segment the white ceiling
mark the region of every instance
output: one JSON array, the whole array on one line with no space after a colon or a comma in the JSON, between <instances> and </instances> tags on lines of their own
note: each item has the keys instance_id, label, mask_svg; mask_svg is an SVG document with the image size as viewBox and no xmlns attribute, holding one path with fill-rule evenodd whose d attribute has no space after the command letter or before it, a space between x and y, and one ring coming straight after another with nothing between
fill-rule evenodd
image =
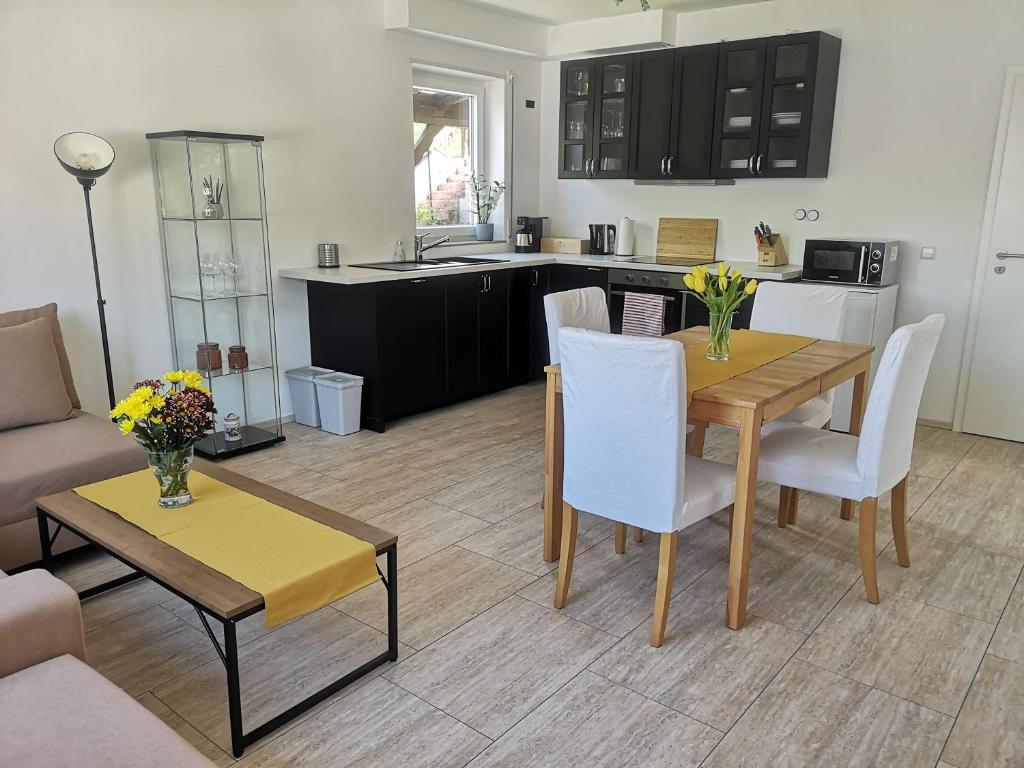
<instances>
[{"instance_id":1,"label":"white ceiling","mask_svg":"<svg viewBox=\"0 0 1024 768\"><path fill-rule=\"evenodd\" d=\"M553 24L557 24L640 12L640 0L624 0L621 5L616 5L615 0L459 0L464 3L497 11L505 14ZM675 11L689 11L734 5L749 4L767 0L650 0L652 9L662 8Z\"/></svg>"}]
</instances>

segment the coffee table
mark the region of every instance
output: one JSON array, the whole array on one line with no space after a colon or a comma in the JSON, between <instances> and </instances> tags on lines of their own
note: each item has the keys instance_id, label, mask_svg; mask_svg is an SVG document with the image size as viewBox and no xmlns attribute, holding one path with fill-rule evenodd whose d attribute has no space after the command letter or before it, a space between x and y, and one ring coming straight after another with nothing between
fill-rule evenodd
<instances>
[{"instance_id":1,"label":"coffee table","mask_svg":"<svg viewBox=\"0 0 1024 768\"><path fill-rule=\"evenodd\" d=\"M114 513L68 491L36 499L37 515L44 568L53 572L52 545L61 529L69 530L135 570L134 572L79 592L79 599L85 600L145 576L192 605L226 669L226 675L232 754L240 758L245 748L378 667L398 658L397 609L397 536L370 525L197 458L193 468L206 475L374 545L377 555L386 554L386 576L377 569L388 595L388 649L247 733L243 732L236 623L264 609L264 596L163 542ZM210 617L223 624L223 647L210 628ZM55 532L50 532L50 520L56 523Z\"/></svg>"}]
</instances>

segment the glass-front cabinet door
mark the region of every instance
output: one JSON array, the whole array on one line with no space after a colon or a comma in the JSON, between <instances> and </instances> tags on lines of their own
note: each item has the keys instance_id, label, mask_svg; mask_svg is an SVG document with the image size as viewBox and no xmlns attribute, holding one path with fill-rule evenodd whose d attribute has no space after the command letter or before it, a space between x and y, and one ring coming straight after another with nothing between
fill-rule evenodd
<instances>
[{"instance_id":1,"label":"glass-front cabinet door","mask_svg":"<svg viewBox=\"0 0 1024 768\"><path fill-rule=\"evenodd\" d=\"M560 115L560 157L559 178L589 178L593 157L591 149L594 129L594 105L596 101L595 66L590 61L563 63L561 80Z\"/></svg>"},{"instance_id":2,"label":"glass-front cabinet door","mask_svg":"<svg viewBox=\"0 0 1024 768\"><path fill-rule=\"evenodd\" d=\"M208 458L222 458L283 441L262 164L262 136L178 131L149 134L160 218L174 368L198 370L206 379L216 405L215 431L195 445L197 453ZM237 415L239 428L224 419Z\"/></svg>"},{"instance_id":3,"label":"glass-front cabinet door","mask_svg":"<svg viewBox=\"0 0 1024 768\"><path fill-rule=\"evenodd\" d=\"M714 141L712 152L712 175L721 178L741 178L755 175L756 156L758 151L764 78L765 39L720 44Z\"/></svg>"},{"instance_id":4,"label":"glass-front cabinet door","mask_svg":"<svg viewBox=\"0 0 1024 768\"><path fill-rule=\"evenodd\" d=\"M629 56L612 57L562 63L560 110L560 178L624 178L627 173L633 57Z\"/></svg>"},{"instance_id":5,"label":"glass-front cabinet door","mask_svg":"<svg viewBox=\"0 0 1024 768\"><path fill-rule=\"evenodd\" d=\"M762 132L754 170L759 176L776 177L805 177L810 134L817 56L816 34L775 37L768 40L765 58L765 93L761 118Z\"/></svg>"}]
</instances>

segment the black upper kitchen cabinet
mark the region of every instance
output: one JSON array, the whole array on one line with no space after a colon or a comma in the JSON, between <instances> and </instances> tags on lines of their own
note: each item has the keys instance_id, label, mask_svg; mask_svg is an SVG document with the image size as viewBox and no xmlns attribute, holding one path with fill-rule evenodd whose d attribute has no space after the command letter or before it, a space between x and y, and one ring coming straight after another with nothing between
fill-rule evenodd
<instances>
[{"instance_id":1,"label":"black upper kitchen cabinet","mask_svg":"<svg viewBox=\"0 0 1024 768\"><path fill-rule=\"evenodd\" d=\"M811 32L720 44L712 159L712 176L720 178L782 177L826 177L828 171L841 41L823 32Z\"/></svg>"},{"instance_id":2,"label":"black upper kitchen cabinet","mask_svg":"<svg viewBox=\"0 0 1024 768\"><path fill-rule=\"evenodd\" d=\"M626 178L628 173L628 157L630 129L633 55L623 55L568 62L563 62L561 70L559 128L559 178Z\"/></svg>"},{"instance_id":3,"label":"black upper kitchen cabinet","mask_svg":"<svg viewBox=\"0 0 1024 768\"><path fill-rule=\"evenodd\" d=\"M718 64L718 44L714 44L636 54L634 62L633 89L633 107L629 169L629 177L639 179L697 179L710 177L712 136L715 112L716 76Z\"/></svg>"},{"instance_id":4,"label":"black upper kitchen cabinet","mask_svg":"<svg viewBox=\"0 0 1024 768\"><path fill-rule=\"evenodd\" d=\"M457 400L506 387L511 383L510 318L511 270L496 270L487 272L456 275L451 277L449 349L449 371L450 393Z\"/></svg>"}]
</instances>

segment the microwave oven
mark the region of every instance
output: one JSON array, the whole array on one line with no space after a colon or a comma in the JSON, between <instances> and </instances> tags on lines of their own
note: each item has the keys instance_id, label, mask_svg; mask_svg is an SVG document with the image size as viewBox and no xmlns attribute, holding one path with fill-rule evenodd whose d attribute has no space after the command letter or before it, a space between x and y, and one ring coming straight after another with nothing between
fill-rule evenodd
<instances>
[{"instance_id":1,"label":"microwave oven","mask_svg":"<svg viewBox=\"0 0 1024 768\"><path fill-rule=\"evenodd\" d=\"M898 278L898 263L899 241L814 239L806 241L802 269L802 279L809 281L860 285L883 286L894 284Z\"/></svg>"}]
</instances>

